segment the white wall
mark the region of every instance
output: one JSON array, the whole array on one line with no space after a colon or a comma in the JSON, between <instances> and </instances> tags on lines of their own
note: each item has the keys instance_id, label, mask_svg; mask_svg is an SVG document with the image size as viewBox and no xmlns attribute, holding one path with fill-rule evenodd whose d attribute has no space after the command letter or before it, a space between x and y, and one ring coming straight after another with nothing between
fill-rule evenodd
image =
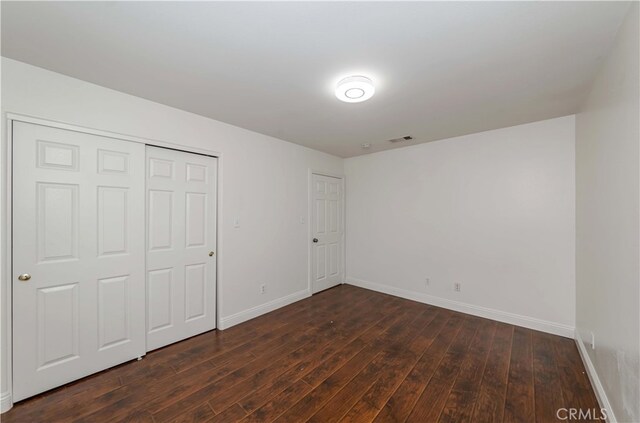
<instances>
[{"instance_id":1,"label":"white wall","mask_svg":"<svg viewBox=\"0 0 640 423\"><path fill-rule=\"evenodd\" d=\"M11 60L2 58L2 170L6 169L6 111L82 126L221 152L219 232L219 286L221 323L226 326L265 311L252 308L272 302L281 305L280 299L298 299L307 294L308 274L307 262L308 226L300 223L300 216L308 217L308 168L335 173L343 173L343 159L226 124ZM7 307L6 287L9 282L6 271L2 269L2 381L1 393L7 391L6 335ZM233 228L234 216L240 216L241 228ZM2 258L6 257L3 222ZM261 296L259 288L262 283L267 285L265 294Z\"/></svg>"},{"instance_id":2,"label":"white wall","mask_svg":"<svg viewBox=\"0 0 640 423\"><path fill-rule=\"evenodd\" d=\"M639 8L635 2L620 30L614 47L599 74L588 98L576 120L576 204L577 332L582 344L594 381L602 386L601 399L608 400L616 418L623 422L640 422L640 167L640 121ZM591 332L595 335L595 351L590 348Z\"/></svg>"},{"instance_id":3,"label":"white wall","mask_svg":"<svg viewBox=\"0 0 640 423\"><path fill-rule=\"evenodd\" d=\"M352 158L345 160L347 207L347 282L372 288L430 303L567 336L573 336L575 295L574 248L574 116L538 122ZM454 281L462 284L460 292L453 292ZM430 285L425 287L425 278L430 278Z\"/></svg>"}]
</instances>

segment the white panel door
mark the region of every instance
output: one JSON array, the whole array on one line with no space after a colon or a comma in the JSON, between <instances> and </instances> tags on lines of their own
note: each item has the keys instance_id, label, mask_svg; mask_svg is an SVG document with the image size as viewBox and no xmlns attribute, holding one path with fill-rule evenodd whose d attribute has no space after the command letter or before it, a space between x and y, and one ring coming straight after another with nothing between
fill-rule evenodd
<instances>
[{"instance_id":1,"label":"white panel door","mask_svg":"<svg viewBox=\"0 0 640 423\"><path fill-rule=\"evenodd\" d=\"M147 146L147 350L149 351L212 329L216 328L216 188L217 158L150 146Z\"/></svg>"},{"instance_id":2,"label":"white panel door","mask_svg":"<svg viewBox=\"0 0 640 423\"><path fill-rule=\"evenodd\" d=\"M342 283L343 279L344 220L343 211L343 179L321 175L313 174L311 184L312 195L311 200L312 215L311 228L312 243L311 248L311 262L312 292L317 292Z\"/></svg>"},{"instance_id":3,"label":"white panel door","mask_svg":"<svg viewBox=\"0 0 640 423\"><path fill-rule=\"evenodd\" d=\"M32 124L13 122L13 361L13 396L17 401L145 354L145 317L144 180L145 157L144 145Z\"/></svg>"}]
</instances>

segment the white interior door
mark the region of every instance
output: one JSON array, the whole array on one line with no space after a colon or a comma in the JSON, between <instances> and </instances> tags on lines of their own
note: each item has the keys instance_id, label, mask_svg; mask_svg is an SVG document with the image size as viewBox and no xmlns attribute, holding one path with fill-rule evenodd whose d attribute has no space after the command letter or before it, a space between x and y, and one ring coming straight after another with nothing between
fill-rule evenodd
<instances>
[{"instance_id":1,"label":"white interior door","mask_svg":"<svg viewBox=\"0 0 640 423\"><path fill-rule=\"evenodd\" d=\"M13 122L13 135L13 397L17 401L145 354L144 179L144 145L38 125Z\"/></svg>"},{"instance_id":2,"label":"white interior door","mask_svg":"<svg viewBox=\"0 0 640 423\"><path fill-rule=\"evenodd\" d=\"M311 249L311 262L312 292L317 292L342 283L343 279L344 226L343 205L343 179L316 174L312 174L311 188L312 192L312 210L311 233L312 238Z\"/></svg>"},{"instance_id":3,"label":"white interior door","mask_svg":"<svg viewBox=\"0 0 640 423\"><path fill-rule=\"evenodd\" d=\"M216 324L216 191L217 158L155 147L147 145L147 347L148 351L215 328Z\"/></svg>"}]
</instances>

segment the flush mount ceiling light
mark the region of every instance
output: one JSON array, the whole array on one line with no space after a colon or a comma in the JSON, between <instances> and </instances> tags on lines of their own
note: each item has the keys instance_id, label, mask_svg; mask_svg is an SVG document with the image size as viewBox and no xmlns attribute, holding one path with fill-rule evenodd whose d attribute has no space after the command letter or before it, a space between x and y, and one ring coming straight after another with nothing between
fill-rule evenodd
<instances>
[{"instance_id":1,"label":"flush mount ceiling light","mask_svg":"<svg viewBox=\"0 0 640 423\"><path fill-rule=\"evenodd\" d=\"M350 76L343 79L337 84L335 92L336 97L343 102L354 103L365 101L371 98L375 92L375 88L371 79L363 76Z\"/></svg>"}]
</instances>

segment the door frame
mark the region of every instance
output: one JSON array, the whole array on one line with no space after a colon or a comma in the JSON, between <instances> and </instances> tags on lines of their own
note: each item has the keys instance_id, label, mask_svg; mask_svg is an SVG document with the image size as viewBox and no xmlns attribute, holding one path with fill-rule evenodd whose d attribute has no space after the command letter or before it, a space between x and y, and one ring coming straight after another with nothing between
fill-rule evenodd
<instances>
[{"instance_id":1,"label":"door frame","mask_svg":"<svg viewBox=\"0 0 640 423\"><path fill-rule=\"evenodd\" d=\"M346 274L346 206L345 175L338 173L319 170L309 168L308 173L308 196L307 219L308 225L307 238L308 252L307 256L308 264L308 296L313 295L312 282L312 263L312 241L313 235L312 220L313 214L312 210L313 204L313 175L332 177L341 180L342 194L342 205L341 210L343 227L342 240L342 255L340 274L341 272L341 284L345 284Z\"/></svg>"},{"instance_id":2,"label":"door frame","mask_svg":"<svg viewBox=\"0 0 640 423\"><path fill-rule=\"evenodd\" d=\"M222 211L222 180L223 156L222 152L197 147L185 146L180 144L130 135L67 123L10 112L4 112L4 118L6 125L6 171L0 175L0 183L5 190L5 221L0 223L5 234L5 244L2 249L6 253L5 269L0 269L3 287L5 291L5 297L0 297L0 309L4 309L6 314L3 331L6 338L1 340L6 342L5 356L1 359L6 362L7 392L0 392L0 413L8 411L13 405L13 281L13 214L13 122L16 121L111 138L203 155L214 157L218 158L216 196L216 329L220 321L221 299L220 284L222 272L221 259L222 249L221 224L223 220ZM0 164L3 160L1 147L0 148Z\"/></svg>"}]
</instances>

